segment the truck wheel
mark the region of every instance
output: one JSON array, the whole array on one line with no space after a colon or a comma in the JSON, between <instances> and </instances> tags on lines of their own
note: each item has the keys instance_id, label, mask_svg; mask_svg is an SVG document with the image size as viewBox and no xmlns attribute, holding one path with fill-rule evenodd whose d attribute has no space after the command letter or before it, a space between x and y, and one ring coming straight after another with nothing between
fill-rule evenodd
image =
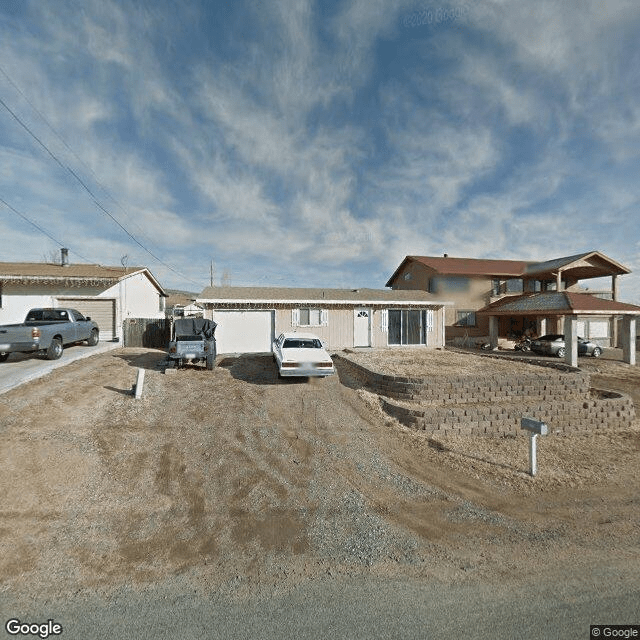
<instances>
[{"instance_id":1,"label":"truck wheel","mask_svg":"<svg viewBox=\"0 0 640 640\"><path fill-rule=\"evenodd\" d=\"M99 332L97 329L93 329L91 332L90 336L87 340L87 344L90 346L95 346L98 344L99 340Z\"/></svg>"},{"instance_id":2,"label":"truck wheel","mask_svg":"<svg viewBox=\"0 0 640 640\"><path fill-rule=\"evenodd\" d=\"M47 359L52 360L58 359L62 356L63 352L63 345L61 340L57 338L53 338L50 345L47 350L46 355Z\"/></svg>"},{"instance_id":3,"label":"truck wheel","mask_svg":"<svg viewBox=\"0 0 640 640\"><path fill-rule=\"evenodd\" d=\"M209 370L214 370L215 358L216 357L211 354L206 356L206 369Z\"/></svg>"},{"instance_id":4,"label":"truck wheel","mask_svg":"<svg viewBox=\"0 0 640 640\"><path fill-rule=\"evenodd\" d=\"M5 352L1 352L0 355L0 362L5 362L8 358L10 354L11 353Z\"/></svg>"}]
</instances>

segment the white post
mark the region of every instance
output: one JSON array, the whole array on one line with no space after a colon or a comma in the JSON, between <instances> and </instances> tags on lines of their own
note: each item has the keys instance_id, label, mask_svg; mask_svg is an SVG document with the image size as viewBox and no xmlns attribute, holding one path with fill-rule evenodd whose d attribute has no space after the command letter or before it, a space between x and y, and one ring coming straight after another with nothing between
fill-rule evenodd
<instances>
[{"instance_id":1,"label":"white post","mask_svg":"<svg viewBox=\"0 0 640 640\"><path fill-rule=\"evenodd\" d=\"M577 319L575 315L570 315L565 317L564 322L565 362L573 367L578 367L577 328Z\"/></svg>"},{"instance_id":2,"label":"white post","mask_svg":"<svg viewBox=\"0 0 640 640\"><path fill-rule=\"evenodd\" d=\"M491 349L496 349L498 345L498 337L499 333L498 322L498 316L489 316L489 323L490 341Z\"/></svg>"},{"instance_id":3,"label":"white post","mask_svg":"<svg viewBox=\"0 0 640 640\"><path fill-rule=\"evenodd\" d=\"M548 435L548 427L546 423L526 417L521 417L521 428L528 430L530 433L529 454L530 460L530 472L531 476L535 476L537 472L537 437L540 435Z\"/></svg>"},{"instance_id":4,"label":"white post","mask_svg":"<svg viewBox=\"0 0 640 640\"><path fill-rule=\"evenodd\" d=\"M532 432L530 435L530 445L529 449L530 455L530 472L531 476L535 476L537 472L537 439L539 434Z\"/></svg>"},{"instance_id":5,"label":"white post","mask_svg":"<svg viewBox=\"0 0 640 640\"><path fill-rule=\"evenodd\" d=\"M631 365L635 365L636 361L636 317L627 315L623 317L622 343L623 353L623 361Z\"/></svg>"},{"instance_id":6,"label":"white post","mask_svg":"<svg viewBox=\"0 0 640 640\"><path fill-rule=\"evenodd\" d=\"M142 393L144 380L145 368L138 368L137 382L135 388L135 398L139 400L142 396Z\"/></svg>"}]
</instances>

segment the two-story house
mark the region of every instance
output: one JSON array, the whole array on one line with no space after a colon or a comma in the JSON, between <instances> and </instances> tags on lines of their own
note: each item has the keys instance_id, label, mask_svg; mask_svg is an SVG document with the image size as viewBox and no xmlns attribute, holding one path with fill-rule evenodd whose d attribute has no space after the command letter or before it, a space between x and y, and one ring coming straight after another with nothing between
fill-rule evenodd
<instances>
[{"instance_id":1,"label":"two-story house","mask_svg":"<svg viewBox=\"0 0 640 640\"><path fill-rule=\"evenodd\" d=\"M419 256L406 256L385 285L394 289L413 289L422 290L454 303L445 311L446 339L482 337L489 335L489 318L476 312L504 297L547 291L570 291L590 294L613 301L618 299L617 276L630 273L630 269L596 251L541 262L466 258ZM600 313L592 316L585 315L578 318L580 335L596 340L604 346L617 345L617 328L614 313L607 315ZM499 335L507 337L519 335L527 329L539 334L540 326L532 317L516 315L500 317ZM583 281L603 277L610 278L610 286L603 289L593 290L585 289ZM547 332L562 332L562 316L554 316L544 325Z\"/></svg>"}]
</instances>

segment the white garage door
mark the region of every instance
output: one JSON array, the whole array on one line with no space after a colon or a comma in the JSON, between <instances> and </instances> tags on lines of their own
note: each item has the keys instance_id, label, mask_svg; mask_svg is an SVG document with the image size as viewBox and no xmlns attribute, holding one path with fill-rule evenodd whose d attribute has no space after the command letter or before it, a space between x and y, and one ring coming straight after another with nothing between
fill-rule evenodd
<instances>
[{"instance_id":1,"label":"white garage door","mask_svg":"<svg viewBox=\"0 0 640 640\"><path fill-rule=\"evenodd\" d=\"M220 311L213 310L213 319L217 324L215 333L217 353L245 353L270 352L273 339L274 323L274 311L242 311L238 310Z\"/></svg>"},{"instance_id":2,"label":"white garage door","mask_svg":"<svg viewBox=\"0 0 640 640\"><path fill-rule=\"evenodd\" d=\"M85 316L89 316L100 328L100 341L111 340L116 336L115 317L115 300L111 299L76 299L65 298L61 299L57 299L57 306L76 309Z\"/></svg>"}]
</instances>

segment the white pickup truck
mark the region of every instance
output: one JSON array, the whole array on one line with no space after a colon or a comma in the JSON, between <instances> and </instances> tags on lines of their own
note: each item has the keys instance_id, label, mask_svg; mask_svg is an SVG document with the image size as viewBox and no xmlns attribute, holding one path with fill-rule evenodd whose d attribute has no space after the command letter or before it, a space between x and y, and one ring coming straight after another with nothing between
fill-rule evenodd
<instances>
[{"instance_id":1,"label":"white pickup truck","mask_svg":"<svg viewBox=\"0 0 640 640\"><path fill-rule=\"evenodd\" d=\"M0 362L5 362L12 352L30 353L35 352L45 354L48 359L53 360L58 359L62 356L65 345L78 343L86 341L89 346L97 346L99 339L99 329L96 323L76 310L67 308L37 308L29 311L24 323L0 326Z\"/></svg>"}]
</instances>

